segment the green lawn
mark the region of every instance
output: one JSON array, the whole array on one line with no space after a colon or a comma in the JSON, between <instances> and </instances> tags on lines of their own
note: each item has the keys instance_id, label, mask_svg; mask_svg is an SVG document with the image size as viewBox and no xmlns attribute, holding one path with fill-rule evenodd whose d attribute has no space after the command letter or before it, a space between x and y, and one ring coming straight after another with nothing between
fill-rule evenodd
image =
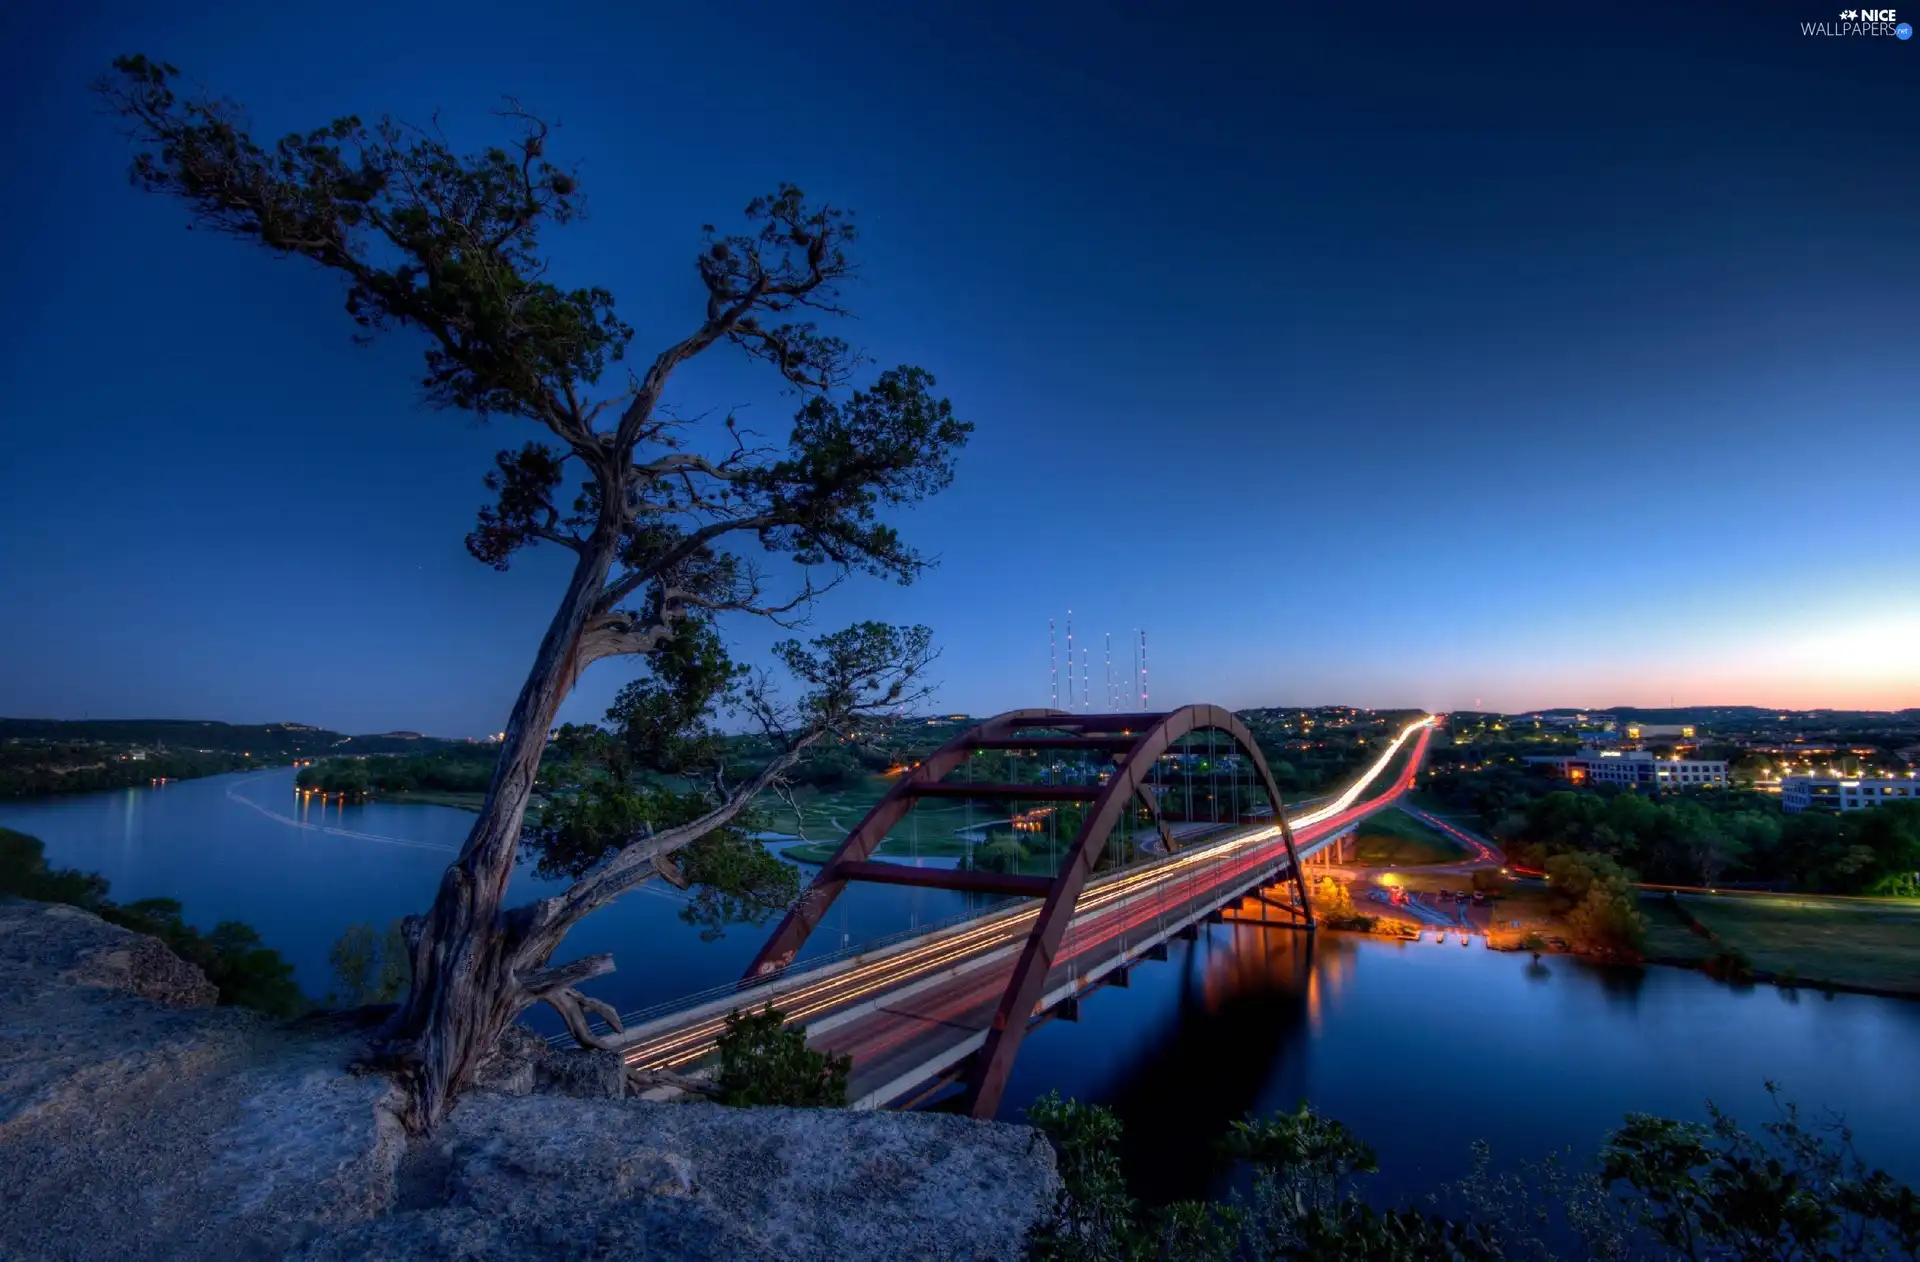
<instances>
[{"instance_id":1,"label":"green lawn","mask_svg":"<svg viewBox=\"0 0 1920 1262\"><path fill-rule=\"evenodd\" d=\"M1664 895L1641 894L1639 906L1647 924L1647 955L1654 958L1697 962L1705 959L1716 949L1709 940L1695 932L1680 913L1675 910Z\"/></svg>"},{"instance_id":2,"label":"green lawn","mask_svg":"<svg viewBox=\"0 0 1920 1262\"><path fill-rule=\"evenodd\" d=\"M1407 866L1453 862L1466 858L1466 853L1454 841L1397 808L1391 808L1370 816L1359 825L1353 862L1370 866Z\"/></svg>"},{"instance_id":3,"label":"green lawn","mask_svg":"<svg viewBox=\"0 0 1920 1262\"><path fill-rule=\"evenodd\" d=\"M1725 897L1695 897L1682 899L1688 910L1727 943L1745 952L1757 971L1777 975L1791 971L1804 985L1832 982L1920 996L1920 916L1897 908L1852 907L1815 900L1804 901Z\"/></svg>"}]
</instances>

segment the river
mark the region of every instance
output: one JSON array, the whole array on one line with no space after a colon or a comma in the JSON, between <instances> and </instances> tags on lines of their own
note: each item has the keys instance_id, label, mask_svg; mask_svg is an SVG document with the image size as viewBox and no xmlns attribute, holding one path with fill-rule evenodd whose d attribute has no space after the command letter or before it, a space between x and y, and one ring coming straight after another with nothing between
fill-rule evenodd
<instances>
[{"instance_id":1,"label":"river","mask_svg":"<svg viewBox=\"0 0 1920 1262\"><path fill-rule=\"evenodd\" d=\"M1754 1127L1772 1115L1763 1084L1772 1079L1805 1109L1843 1113L1864 1156L1920 1185L1920 1004L1873 997L1730 988L1683 969L1616 969L1426 941L1413 944L1218 925L1084 1003L1078 1022L1050 1021L1027 1039L1007 1094L1008 1117L1046 1090L1113 1104L1128 1125L1128 1167L1139 1194L1153 1201L1217 1189L1224 1173L1209 1149L1231 1120L1308 1101L1349 1124L1381 1154L1383 1192L1408 1194L1464 1172L1472 1139L1487 1138L1500 1158L1536 1157L1567 1144L1587 1152L1629 1109L1700 1118L1709 1097ZM326 993L328 946L349 922L383 923L423 907L474 817L448 807L301 805L286 769L72 797L0 802L0 825L41 837L53 863L100 871L118 899L175 896L196 925L243 919L292 962L303 990ZM681 919L682 895L655 885L586 920L569 939L568 953L614 952L621 969L590 987L626 1012L736 979L765 931L737 927L715 942ZM962 894L856 884L808 946L818 952L964 912ZM527 897L550 889L522 870L514 892Z\"/></svg>"}]
</instances>

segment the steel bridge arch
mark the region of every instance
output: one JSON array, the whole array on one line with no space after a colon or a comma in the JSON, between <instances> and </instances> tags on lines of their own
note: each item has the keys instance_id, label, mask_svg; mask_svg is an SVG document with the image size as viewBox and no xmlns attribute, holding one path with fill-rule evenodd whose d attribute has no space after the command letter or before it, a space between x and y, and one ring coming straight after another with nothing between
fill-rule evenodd
<instances>
[{"instance_id":1,"label":"steel bridge arch","mask_svg":"<svg viewBox=\"0 0 1920 1262\"><path fill-rule=\"evenodd\" d=\"M1160 757L1191 732L1223 731L1249 762L1266 791L1287 853L1305 928L1315 927L1309 895L1280 791L1254 737L1229 709L1201 703L1162 713L1077 714L1045 709L1013 710L988 719L947 742L901 778L848 835L746 970L748 980L785 969L851 879L1043 898L968 1079L968 1107L974 1117L993 1116L1079 898L1109 837L1136 795L1144 801L1171 850L1171 840L1146 784ZM919 800L934 797L1042 801L1087 801L1091 804L1054 877L925 869L873 861L874 850ZM983 749L1084 751L1113 754L1114 768L1105 783L1097 786L944 783L944 777Z\"/></svg>"}]
</instances>

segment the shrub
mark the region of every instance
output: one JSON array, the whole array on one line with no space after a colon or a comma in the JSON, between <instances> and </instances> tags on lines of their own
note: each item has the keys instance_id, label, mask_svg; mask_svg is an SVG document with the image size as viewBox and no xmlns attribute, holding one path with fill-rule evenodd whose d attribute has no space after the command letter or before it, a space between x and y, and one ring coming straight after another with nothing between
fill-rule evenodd
<instances>
[{"instance_id":1,"label":"shrub","mask_svg":"<svg viewBox=\"0 0 1920 1262\"><path fill-rule=\"evenodd\" d=\"M1733 982L1751 981L1753 974L1753 965L1747 954L1737 946L1723 944L1708 956L1702 966L1704 971L1718 980Z\"/></svg>"},{"instance_id":2,"label":"shrub","mask_svg":"<svg viewBox=\"0 0 1920 1262\"><path fill-rule=\"evenodd\" d=\"M1575 944L1586 949L1610 953L1638 954L1645 949L1646 925L1630 875L1608 856L1589 853L1571 853L1553 856L1546 864L1548 882L1560 901L1563 916Z\"/></svg>"},{"instance_id":3,"label":"shrub","mask_svg":"<svg viewBox=\"0 0 1920 1262\"><path fill-rule=\"evenodd\" d=\"M1249 1190L1224 1202L1183 1202L1146 1214L1127 1194L1118 1155L1123 1126L1110 1110L1048 1095L1026 1113L1055 1148L1062 1185L1052 1219L1029 1238L1030 1256L1051 1259L1293 1259L1317 1262L1422 1262L1437 1258L1546 1262L1577 1241L1585 1257L1615 1259L1650 1257L1812 1259L1913 1256L1920 1239L1920 1195L1858 1159L1846 1131L1808 1129L1790 1104L1755 1138L1709 1103L1709 1126L1630 1113L1591 1164L1568 1163L1555 1156L1496 1173L1486 1144L1475 1143L1472 1172L1414 1207L1378 1209L1360 1193L1360 1180L1378 1170L1372 1149L1339 1123L1309 1108L1235 1124L1221 1149L1252 1168Z\"/></svg>"},{"instance_id":4,"label":"shrub","mask_svg":"<svg viewBox=\"0 0 1920 1262\"><path fill-rule=\"evenodd\" d=\"M350 925L330 948L329 957L336 988L326 999L328 1006L351 1007L392 1003L399 999L407 987L410 967L400 922L395 920L382 936L369 924L359 923Z\"/></svg>"},{"instance_id":5,"label":"shrub","mask_svg":"<svg viewBox=\"0 0 1920 1262\"><path fill-rule=\"evenodd\" d=\"M734 1106L844 1107L852 1057L819 1053L807 1047L804 1030L785 1028L785 1017L769 1005L758 1013L745 1014L736 1011L727 1015L725 1032L716 1040L721 1061L717 1082L719 1103Z\"/></svg>"}]
</instances>

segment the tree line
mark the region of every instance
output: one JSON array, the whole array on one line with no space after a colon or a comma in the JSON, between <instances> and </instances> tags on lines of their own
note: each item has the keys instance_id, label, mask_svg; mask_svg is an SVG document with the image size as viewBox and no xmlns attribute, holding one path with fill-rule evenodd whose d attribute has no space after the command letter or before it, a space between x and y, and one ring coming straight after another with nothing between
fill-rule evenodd
<instances>
[{"instance_id":1,"label":"tree line","mask_svg":"<svg viewBox=\"0 0 1920 1262\"><path fill-rule=\"evenodd\" d=\"M150 785L155 778L189 779L266 766L268 760L231 752L186 750L144 750L141 759L129 758L130 747L84 742L46 742L21 739L0 744L0 797L80 793Z\"/></svg>"},{"instance_id":2,"label":"tree line","mask_svg":"<svg viewBox=\"0 0 1920 1262\"><path fill-rule=\"evenodd\" d=\"M388 793L427 790L446 792L483 793L490 783L498 751L488 746L456 746L430 753L411 756L380 756L365 758L327 758L300 770L295 779L300 787L357 797L375 792Z\"/></svg>"},{"instance_id":3,"label":"tree line","mask_svg":"<svg viewBox=\"0 0 1920 1262\"><path fill-rule=\"evenodd\" d=\"M1779 883L1799 892L1851 895L1920 896L1920 802L1894 802L1861 812L1784 814L1775 798L1734 790L1646 795L1627 788L1570 789L1562 782L1509 767L1491 767L1481 771L1432 775L1426 790L1451 809L1470 814L1523 865L1542 867L1558 853L1585 852L1607 855L1642 880L1669 884Z\"/></svg>"}]
</instances>

